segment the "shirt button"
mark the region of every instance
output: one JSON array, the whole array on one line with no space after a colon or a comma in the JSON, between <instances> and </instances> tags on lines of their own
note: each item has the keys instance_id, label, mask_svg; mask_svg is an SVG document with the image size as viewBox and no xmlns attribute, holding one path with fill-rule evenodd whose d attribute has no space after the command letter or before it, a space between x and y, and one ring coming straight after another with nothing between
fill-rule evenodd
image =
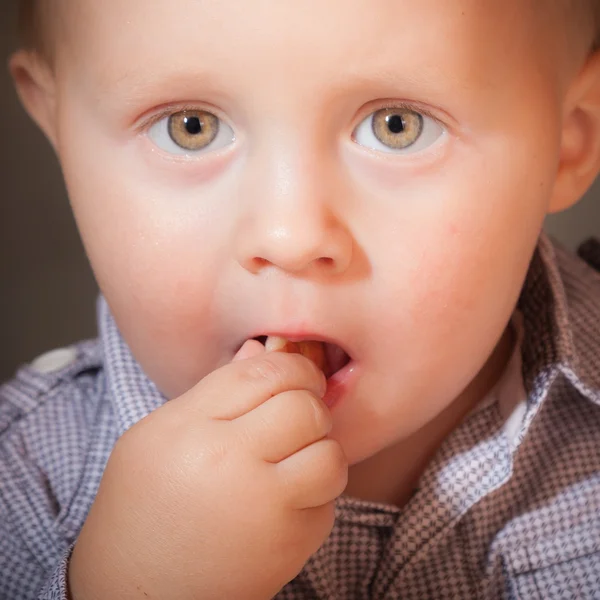
<instances>
[{"instance_id":1,"label":"shirt button","mask_svg":"<svg viewBox=\"0 0 600 600\"><path fill-rule=\"evenodd\" d=\"M48 374L63 369L75 361L77 357L77 350L71 346L66 348L59 348L43 354L34 360L31 364L31 368L42 374Z\"/></svg>"}]
</instances>

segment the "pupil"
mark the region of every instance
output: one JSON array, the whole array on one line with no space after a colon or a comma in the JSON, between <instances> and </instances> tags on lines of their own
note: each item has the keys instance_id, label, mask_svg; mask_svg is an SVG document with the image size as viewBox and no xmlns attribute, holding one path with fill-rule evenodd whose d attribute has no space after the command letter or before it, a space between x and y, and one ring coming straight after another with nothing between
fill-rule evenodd
<instances>
[{"instance_id":1,"label":"pupil","mask_svg":"<svg viewBox=\"0 0 600 600\"><path fill-rule=\"evenodd\" d=\"M404 132L405 126L404 121L402 117L398 115L391 115L386 118L387 123L389 128L392 133L397 134Z\"/></svg>"},{"instance_id":2,"label":"pupil","mask_svg":"<svg viewBox=\"0 0 600 600\"><path fill-rule=\"evenodd\" d=\"M198 117L185 117L184 120L186 130L189 134L194 135L201 133L202 129L202 123Z\"/></svg>"}]
</instances>

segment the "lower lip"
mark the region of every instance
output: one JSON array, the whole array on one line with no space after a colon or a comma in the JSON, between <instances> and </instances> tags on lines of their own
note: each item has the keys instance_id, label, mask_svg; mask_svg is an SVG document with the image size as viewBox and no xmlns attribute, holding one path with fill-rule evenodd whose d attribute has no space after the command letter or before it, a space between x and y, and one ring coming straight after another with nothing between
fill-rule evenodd
<instances>
[{"instance_id":1,"label":"lower lip","mask_svg":"<svg viewBox=\"0 0 600 600\"><path fill-rule=\"evenodd\" d=\"M358 367L356 362L351 360L348 364L331 376L327 381L327 388L323 400L330 409L339 404L343 397L348 395L358 378Z\"/></svg>"}]
</instances>

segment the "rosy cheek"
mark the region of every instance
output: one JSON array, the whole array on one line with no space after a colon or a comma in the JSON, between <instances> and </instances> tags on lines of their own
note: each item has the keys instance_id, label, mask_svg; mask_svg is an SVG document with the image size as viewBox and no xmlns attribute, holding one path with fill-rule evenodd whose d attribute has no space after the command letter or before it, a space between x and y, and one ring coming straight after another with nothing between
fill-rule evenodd
<instances>
[{"instance_id":1,"label":"rosy cheek","mask_svg":"<svg viewBox=\"0 0 600 600\"><path fill-rule=\"evenodd\" d=\"M461 231L461 229L457 223L452 223L452 222L447 225L447 233L450 238L455 238L460 235Z\"/></svg>"},{"instance_id":2,"label":"rosy cheek","mask_svg":"<svg viewBox=\"0 0 600 600\"><path fill-rule=\"evenodd\" d=\"M476 308L479 302L480 283L482 279L482 257L476 248L466 246L463 241L467 235L457 224L450 224L445 227L447 232L443 238L443 244L437 244L433 247L424 251L421 258L411 271L410 278L413 291L412 298L413 309L418 320L437 323L443 327L450 326L450 321L463 316Z\"/></svg>"}]
</instances>

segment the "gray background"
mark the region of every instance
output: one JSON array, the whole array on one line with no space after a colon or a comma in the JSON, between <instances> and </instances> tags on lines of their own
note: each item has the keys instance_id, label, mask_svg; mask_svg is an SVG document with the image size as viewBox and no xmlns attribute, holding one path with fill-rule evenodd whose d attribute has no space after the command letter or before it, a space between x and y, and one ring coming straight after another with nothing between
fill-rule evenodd
<instances>
[{"instance_id":1,"label":"gray background","mask_svg":"<svg viewBox=\"0 0 600 600\"><path fill-rule=\"evenodd\" d=\"M22 362L31 360L42 352L95 335L95 299L97 291L72 218L57 161L49 144L29 119L19 104L8 75L4 59L15 46L15 0L4 0L0 5L0 55L3 61L0 71L0 181L2 185L0 213L0 382L9 377ZM587 196L573 209L547 219L547 230L572 249L582 240L594 235L600 239L600 183L597 182Z\"/></svg>"}]
</instances>

